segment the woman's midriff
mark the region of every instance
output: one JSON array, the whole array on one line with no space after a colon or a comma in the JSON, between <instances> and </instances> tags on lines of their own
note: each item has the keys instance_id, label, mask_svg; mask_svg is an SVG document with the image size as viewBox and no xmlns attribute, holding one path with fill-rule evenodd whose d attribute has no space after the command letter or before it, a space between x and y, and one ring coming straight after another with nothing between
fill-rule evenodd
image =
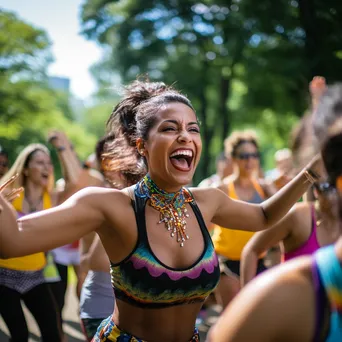
<instances>
[{"instance_id":1,"label":"woman's midriff","mask_svg":"<svg viewBox=\"0 0 342 342\"><path fill-rule=\"evenodd\" d=\"M117 299L114 314L114 322L120 329L132 335L144 340L151 342L186 342L190 340L194 332L196 317L202 305L201 303L178 305L161 309L152 309L136 307Z\"/></svg>"}]
</instances>

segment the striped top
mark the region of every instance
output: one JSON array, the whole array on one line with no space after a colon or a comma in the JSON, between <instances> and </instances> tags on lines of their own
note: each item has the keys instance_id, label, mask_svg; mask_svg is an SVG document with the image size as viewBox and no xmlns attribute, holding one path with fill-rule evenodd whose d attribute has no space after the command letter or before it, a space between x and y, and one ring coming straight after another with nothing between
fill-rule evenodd
<instances>
[{"instance_id":1,"label":"striped top","mask_svg":"<svg viewBox=\"0 0 342 342\"><path fill-rule=\"evenodd\" d=\"M331 342L342 341L342 266L341 261L337 258L334 247L335 246L331 245L320 249L314 255L315 264L318 271L320 282L325 291L325 294L329 303L330 311L331 312L329 326L329 332L325 342ZM322 319L317 319L317 328L316 332L320 331L322 324ZM322 307L317 306L317 311L322 311ZM317 303L319 303L321 298L317 298ZM317 333L316 335L316 341L317 339Z\"/></svg>"},{"instance_id":2,"label":"striped top","mask_svg":"<svg viewBox=\"0 0 342 342\"><path fill-rule=\"evenodd\" d=\"M172 268L162 263L153 252L149 244L146 230L145 213L146 199L140 197L135 193L135 199L132 204L134 208L138 230L138 239L137 244L133 251L121 262L117 264L111 263L111 272L112 282L115 292L115 297L138 307L161 308L177 305L190 303L203 302L216 286L219 280L220 274L218 261L210 235L206 227L202 216L198 207L194 201L190 202L191 207L194 212L203 235L205 247L200 257L194 264L187 268L181 269Z\"/></svg>"}]
</instances>

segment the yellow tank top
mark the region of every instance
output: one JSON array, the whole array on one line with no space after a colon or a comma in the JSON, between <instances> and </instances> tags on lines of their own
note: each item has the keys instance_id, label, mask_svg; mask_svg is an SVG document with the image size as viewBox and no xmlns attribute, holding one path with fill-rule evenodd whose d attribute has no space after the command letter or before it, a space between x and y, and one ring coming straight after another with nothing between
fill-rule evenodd
<instances>
[{"instance_id":1,"label":"yellow tank top","mask_svg":"<svg viewBox=\"0 0 342 342\"><path fill-rule=\"evenodd\" d=\"M228 259L233 260L239 261L241 257L242 250L249 240L256 232L251 232L236 230L225 228L215 225L214 228L214 232L212 238L214 245L216 253L225 257ZM228 183L228 195L233 199L238 199L235 188L234 182ZM253 180L253 185L255 189L262 199L265 199L265 194L262 188L259 183Z\"/></svg>"},{"instance_id":2,"label":"yellow tank top","mask_svg":"<svg viewBox=\"0 0 342 342\"><path fill-rule=\"evenodd\" d=\"M34 271L43 269L46 263L46 258L44 252L34 254L16 258L4 259L0 259L0 267L14 270L29 271ZM18 198L14 200L12 204L19 216L23 216L22 212L24 197L24 192L22 192ZM48 192L44 192L43 197L43 209L48 209L52 207L51 197Z\"/></svg>"}]
</instances>

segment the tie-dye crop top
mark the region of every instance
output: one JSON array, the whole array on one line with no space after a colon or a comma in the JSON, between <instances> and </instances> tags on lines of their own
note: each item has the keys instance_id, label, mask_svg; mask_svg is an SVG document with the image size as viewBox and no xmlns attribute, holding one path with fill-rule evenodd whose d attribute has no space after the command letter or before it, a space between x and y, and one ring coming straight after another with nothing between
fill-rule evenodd
<instances>
[{"instance_id":1,"label":"tie-dye crop top","mask_svg":"<svg viewBox=\"0 0 342 342\"><path fill-rule=\"evenodd\" d=\"M139 307L158 308L163 308L175 305L203 302L214 289L218 283L220 275L218 259L213 246L210 235L207 229L200 211L194 200L190 204L198 222L204 238L204 251L198 260L192 265L185 269L177 269L166 266L155 256L149 244L146 230L145 213L146 199L140 197L135 194L135 199L132 203L135 213L138 230L138 240L135 248L124 260L117 264L111 263L111 278L115 293L115 297L118 299Z\"/></svg>"},{"instance_id":2,"label":"tie-dye crop top","mask_svg":"<svg viewBox=\"0 0 342 342\"><path fill-rule=\"evenodd\" d=\"M317 298L316 317L316 329L314 341L322 341L321 335L322 326L324 326L324 308L329 305L330 317L328 335L324 337L324 341L329 342L333 342L342 341L342 265L336 254L334 244L320 249L314 254L313 272L315 280L315 274L317 274L318 281L315 281Z\"/></svg>"}]
</instances>

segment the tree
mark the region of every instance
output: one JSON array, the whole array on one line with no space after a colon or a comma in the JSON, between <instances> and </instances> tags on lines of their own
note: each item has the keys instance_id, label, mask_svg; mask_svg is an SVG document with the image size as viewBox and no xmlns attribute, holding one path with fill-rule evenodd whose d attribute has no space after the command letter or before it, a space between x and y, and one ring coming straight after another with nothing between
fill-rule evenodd
<instances>
[{"instance_id":1,"label":"tree","mask_svg":"<svg viewBox=\"0 0 342 342\"><path fill-rule=\"evenodd\" d=\"M141 2L131 0L121 1L104 0L100 1L87 0L82 7L83 34L103 45L106 51L102 72L118 70L124 82L132 80L139 74L148 73L151 79L164 80L168 83L176 82L177 87L189 95L198 110L198 115L203 124L202 131L204 146L202 162L196 176L197 180L208 174L208 166L212 157L222 146L222 141L230 130L245 123L257 127L269 129L267 121L271 116L277 125L274 129L277 136L286 143L288 132L296 117L301 116L307 106L307 85L312 75L319 71L327 73L330 79L338 79L342 73L336 50L342 39L338 33L341 28L340 5L329 0L329 7L321 0L278 0L262 0L257 2L250 0L204 0L199 2L191 0L148 0ZM319 26L309 22L310 14L315 12L313 20ZM323 44L325 33L330 44ZM313 46L323 48L315 53ZM231 107L234 102L240 102L238 107ZM238 92L242 83L245 92ZM334 66L338 72L333 77Z\"/></svg>"},{"instance_id":2,"label":"tree","mask_svg":"<svg viewBox=\"0 0 342 342\"><path fill-rule=\"evenodd\" d=\"M60 129L66 132L74 143L77 151L82 159L93 151L96 140L95 136L86 133L84 129L70 120L72 116L67 100L48 87L46 69L52 59L50 51L50 42L45 32L30 25L21 20L13 13L1 10L0 15L0 70L1 74L0 81L0 145L9 152L10 160L14 160L20 150L28 144L35 142L46 143L47 132L52 129Z\"/></svg>"}]
</instances>

